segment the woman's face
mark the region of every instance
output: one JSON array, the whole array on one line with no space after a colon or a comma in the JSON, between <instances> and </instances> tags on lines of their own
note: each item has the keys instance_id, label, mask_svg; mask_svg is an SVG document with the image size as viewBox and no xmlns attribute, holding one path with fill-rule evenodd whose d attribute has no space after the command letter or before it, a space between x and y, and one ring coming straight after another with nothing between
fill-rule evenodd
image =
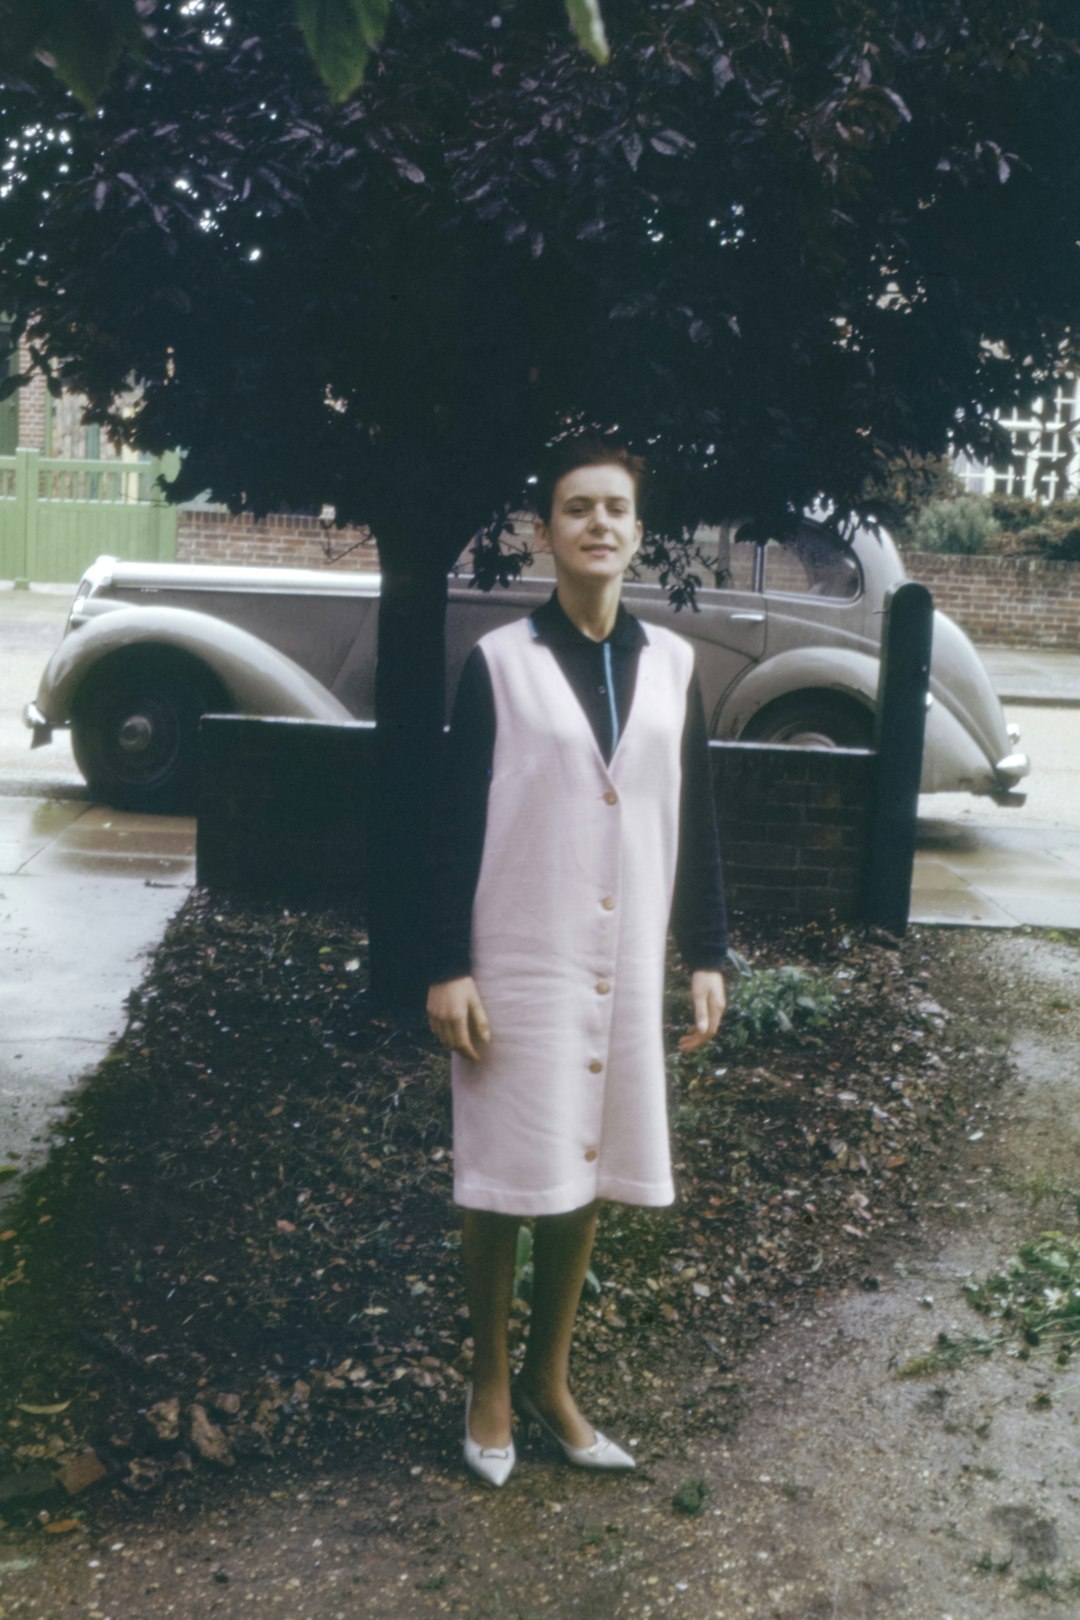
<instances>
[{"instance_id":1,"label":"woman's face","mask_svg":"<svg viewBox=\"0 0 1080 1620\"><path fill-rule=\"evenodd\" d=\"M550 523L535 523L537 546L552 553L558 574L584 582L589 579L600 581L621 578L641 543L643 529L636 513L635 485L631 474L615 463L580 467L564 475L554 487Z\"/></svg>"}]
</instances>

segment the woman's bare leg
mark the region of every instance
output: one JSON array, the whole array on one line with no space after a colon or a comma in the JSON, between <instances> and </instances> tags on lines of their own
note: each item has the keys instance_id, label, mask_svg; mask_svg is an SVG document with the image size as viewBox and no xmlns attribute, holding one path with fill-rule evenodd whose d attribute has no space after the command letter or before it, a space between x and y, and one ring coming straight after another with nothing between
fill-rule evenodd
<instances>
[{"instance_id":1,"label":"woman's bare leg","mask_svg":"<svg viewBox=\"0 0 1080 1620\"><path fill-rule=\"evenodd\" d=\"M579 1411L569 1390L569 1358L574 1323L594 1242L597 1222L597 1208L595 1204L562 1215L537 1218L533 1246L534 1280L529 1334L520 1384L562 1438L570 1445L584 1447L594 1443L595 1433Z\"/></svg>"},{"instance_id":2,"label":"woman's bare leg","mask_svg":"<svg viewBox=\"0 0 1080 1620\"><path fill-rule=\"evenodd\" d=\"M519 1218L478 1210L465 1210L462 1229L462 1252L465 1287L474 1342L473 1389L470 1425L471 1436L480 1446L505 1447L511 1442L510 1380L508 1350L508 1319L512 1297Z\"/></svg>"}]
</instances>

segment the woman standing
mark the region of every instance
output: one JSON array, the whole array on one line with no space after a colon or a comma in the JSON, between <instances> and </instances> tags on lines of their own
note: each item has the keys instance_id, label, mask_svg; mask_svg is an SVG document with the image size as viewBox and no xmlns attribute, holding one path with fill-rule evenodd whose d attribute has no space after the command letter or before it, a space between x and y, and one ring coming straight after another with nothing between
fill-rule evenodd
<instances>
[{"instance_id":1,"label":"woman standing","mask_svg":"<svg viewBox=\"0 0 1080 1620\"><path fill-rule=\"evenodd\" d=\"M464 1207L462 1258L476 1354L466 1408L465 1461L486 1482L502 1485L515 1464L510 1408L545 1431L571 1463L590 1468L632 1468L633 1457L593 1428L573 1401L568 1376L573 1325L594 1240L599 1200L661 1206L673 1200L661 1017L668 918L691 975L694 1027L679 1043L690 1052L714 1037L724 1008L725 915L704 717L689 644L668 630L640 624L619 604L623 577L643 538L638 506L645 465L609 443L571 439L555 447L538 485L536 537L554 559L557 589L543 608L482 638L464 668L451 726L447 813L440 829L433 972L427 1007L432 1030L453 1053L455 1200ZM533 1310L524 1365L511 1393L507 1339L519 1219L535 1216Z\"/></svg>"}]
</instances>

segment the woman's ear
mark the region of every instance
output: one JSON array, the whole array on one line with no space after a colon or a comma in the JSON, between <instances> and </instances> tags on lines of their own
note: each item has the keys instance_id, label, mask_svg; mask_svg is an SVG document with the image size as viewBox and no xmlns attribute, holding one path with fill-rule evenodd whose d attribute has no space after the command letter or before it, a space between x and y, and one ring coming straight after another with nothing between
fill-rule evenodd
<instances>
[{"instance_id":1,"label":"woman's ear","mask_svg":"<svg viewBox=\"0 0 1080 1620\"><path fill-rule=\"evenodd\" d=\"M635 532L636 536L634 548L634 555L640 550L643 540L644 529L642 520L638 519L635 526Z\"/></svg>"},{"instance_id":2,"label":"woman's ear","mask_svg":"<svg viewBox=\"0 0 1080 1620\"><path fill-rule=\"evenodd\" d=\"M534 541L537 551L550 552L547 526L541 518L535 518L534 523Z\"/></svg>"}]
</instances>

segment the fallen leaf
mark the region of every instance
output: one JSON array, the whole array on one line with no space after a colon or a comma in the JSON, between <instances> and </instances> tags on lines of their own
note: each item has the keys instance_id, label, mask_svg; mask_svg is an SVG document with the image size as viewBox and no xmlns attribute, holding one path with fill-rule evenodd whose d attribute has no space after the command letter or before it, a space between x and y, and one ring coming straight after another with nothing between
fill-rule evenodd
<instances>
[{"instance_id":1,"label":"fallen leaf","mask_svg":"<svg viewBox=\"0 0 1080 1620\"><path fill-rule=\"evenodd\" d=\"M70 1518L62 1520L50 1522L44 1525L45 1533L53 1535L65 1534L83 1528L82 1522L78 1519Z\"/></svg>"}]
</instances>

